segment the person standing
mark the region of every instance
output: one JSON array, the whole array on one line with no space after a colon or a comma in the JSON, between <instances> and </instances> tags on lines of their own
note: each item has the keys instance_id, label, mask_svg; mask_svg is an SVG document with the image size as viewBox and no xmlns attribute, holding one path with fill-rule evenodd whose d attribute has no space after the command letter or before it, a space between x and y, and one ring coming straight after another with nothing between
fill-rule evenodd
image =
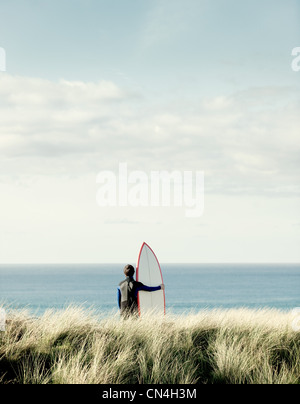
<instances>
[{"instance_id":1,"label":"person standing","mask_svg":"<svg viewBox=\"0 0 300 404\"><path fill-rule=\"evenodd\" d=\"M120 311L121 317L125 318L131 315L136 316L138 315L138 309L137 296L139 291L152 292L165 289L164 284L154 287L147 286L140 282L134 281L135 268L131 265L126 265L124 268L124 272L126 279L121 282L118 287L118 304Z\"/></svg>"}]
</instances>

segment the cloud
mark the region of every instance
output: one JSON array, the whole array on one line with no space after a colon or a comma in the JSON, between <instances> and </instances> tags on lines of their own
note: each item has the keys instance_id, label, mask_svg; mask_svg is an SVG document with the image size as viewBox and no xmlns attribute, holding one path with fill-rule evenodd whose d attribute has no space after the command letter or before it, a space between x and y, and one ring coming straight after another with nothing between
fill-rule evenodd
<instances>
[{"instance_id":1,"label":"cloud","mask_svg":"<svg viewBox=\"0 0 300 404\"><path fill-rule=\"evenodd\" d=\"M0 76L0 146L1 152L0 167L2 179L24 174L29 175L83 175L94 172L95 176L100 170L113 169L117 171L119 162L127 162L130 169L147 170L200 170L206 172L206 192L282 195L299 195L299 177L300 173L299 154L300 150L299 135L300 118L298 89L283 87L254 88L228 96L220 95L212 98L170 103L162 99L156 104L143 93L137 98L110 82L103 81L92 83L63 81L53 82L46 80L6 75Z\"/></svg>"},{"instance_id":2,"label":"cloud","mask_svg":"<svg viewBox=\"0 0 300 404\"><path fill-rule=\"evenodd\" d=\"M2 153L7 156L42 155L53 155L70 153L81 150L93 149L93 136L99 121L105 127L105 122L117 109L116 105L126 98L126 94L112 82L102 81L95 83L73 82L62 80L58 82L52 82L47 80L3 75L0 79L0 96L1 102L0 106L1 116L1 145Z\"/></svg>"}]
</instances>

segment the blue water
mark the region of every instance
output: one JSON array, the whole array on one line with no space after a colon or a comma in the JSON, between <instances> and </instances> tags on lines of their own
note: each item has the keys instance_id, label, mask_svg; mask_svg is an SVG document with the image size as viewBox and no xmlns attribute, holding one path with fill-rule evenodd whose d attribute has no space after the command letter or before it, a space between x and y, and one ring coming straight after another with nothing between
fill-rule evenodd
<instances>
[{"instance_id":1,"label":"blue water","mask_svg":"<svg viewBox=\"0 0 300 404\"><path fill-rule=\"evenodd\" d=\"M164 264L162 268L166 290L166 297L167 311L178 313L189 311L196 311L206 308L233 308L238 307L261 308L269 307L287 310L300 306L300 264ZM49 308L60 309L70 304L75 304L93 308L104 313L117 311L117 285L123 278L122 265L116 264L78 264L74 265L0 265L0 303L15 308L26 308L39 315Z\"/></svg>"}]
</instances>

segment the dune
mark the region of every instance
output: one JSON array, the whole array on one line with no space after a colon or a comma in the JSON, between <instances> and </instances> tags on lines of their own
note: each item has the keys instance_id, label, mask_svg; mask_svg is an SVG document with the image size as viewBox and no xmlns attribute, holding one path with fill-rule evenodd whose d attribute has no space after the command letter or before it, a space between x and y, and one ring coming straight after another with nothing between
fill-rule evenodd
<instances>
[{"instance_id":1,"label":"dune","mask_svg":"<svg viewBox=\"0 0 300 404\"><path fill-rule=\"evenodd\" d=\"M40 317L32 317L28 312L8 309L5 331L0 333L0 383L33 384L221 384L298 384L300 380L300 333L293 329L293 314L273 309L250 310L245 308L225 310L204 310L196 314L173 315L157 318L150 314L140 319L121 320L118 316L102 317L90 310L86 310L80 307L70 306L60 311L48 310Z\"/></svg>"}]
</instances>

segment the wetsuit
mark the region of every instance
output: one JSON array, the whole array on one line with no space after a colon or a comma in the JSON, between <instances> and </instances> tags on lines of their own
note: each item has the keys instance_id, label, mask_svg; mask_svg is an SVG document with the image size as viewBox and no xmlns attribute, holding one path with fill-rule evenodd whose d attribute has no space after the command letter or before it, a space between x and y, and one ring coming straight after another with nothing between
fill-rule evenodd
<instances>
[{"instance_id":1,"label":"wetsuit","mask_svg":"<svg viewBox=\"0 0 300 404\"><path fill-rule=\"evenodd\" d=\"M139 291L144 291L151 292L160 290L162 286L152 287L147 286L140 282L135 281L132 277L128 277L119 284L118 291L118 305L122 315L138 314L138 310L137 297Z\"/></svg>"}]
</instances>

